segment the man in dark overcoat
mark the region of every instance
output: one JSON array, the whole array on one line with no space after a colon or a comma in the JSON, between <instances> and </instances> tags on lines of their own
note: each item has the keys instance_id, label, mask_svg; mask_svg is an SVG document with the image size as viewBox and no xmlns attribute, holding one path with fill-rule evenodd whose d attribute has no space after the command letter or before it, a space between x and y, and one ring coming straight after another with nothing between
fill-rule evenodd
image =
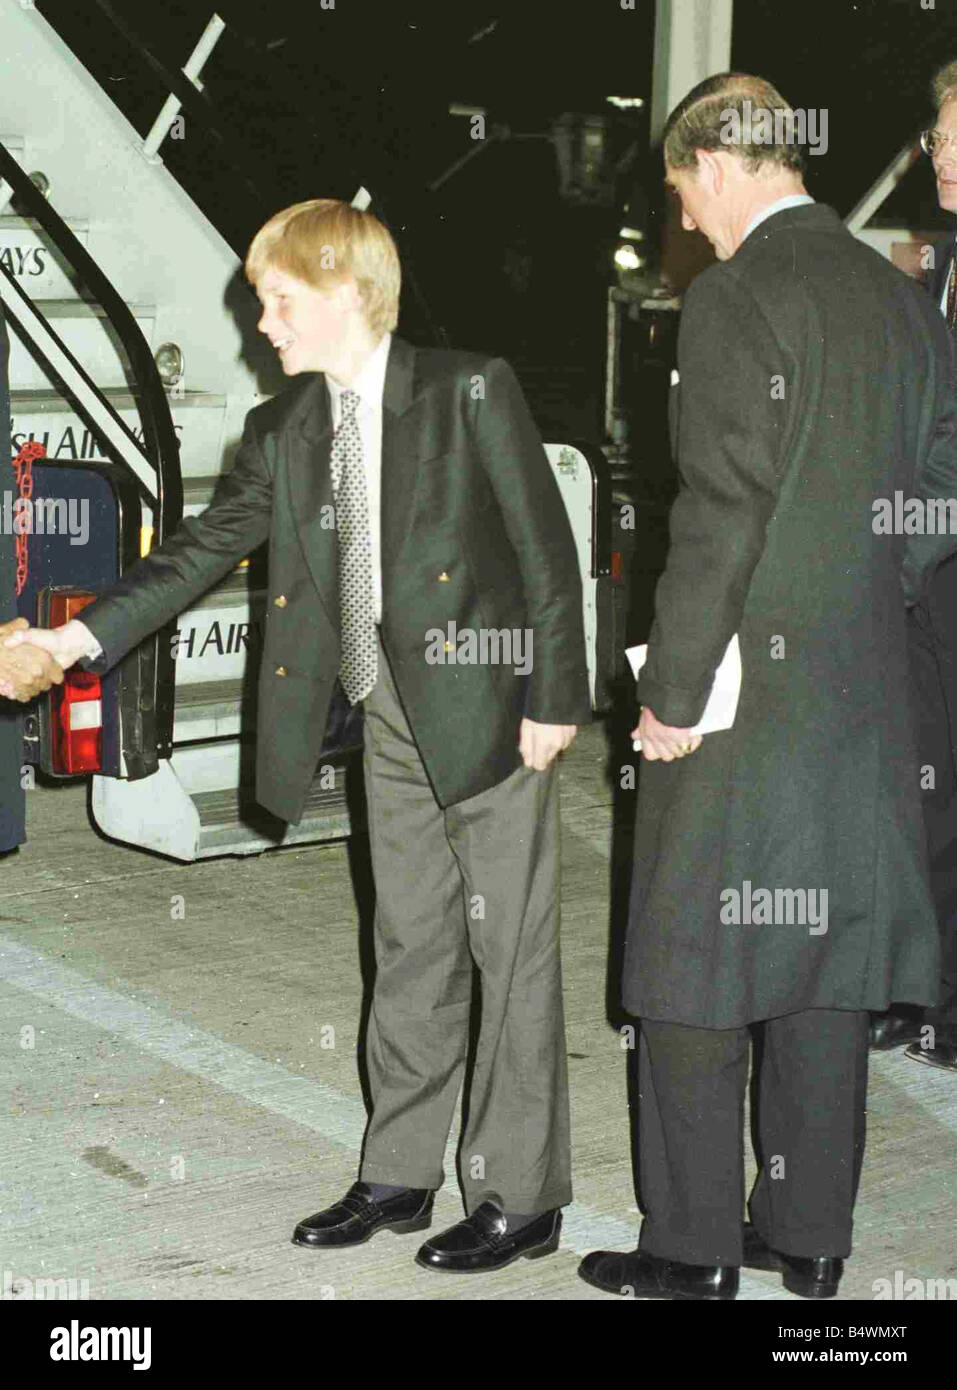
<instances>
[{"instance_id":1,"label":"man in dark overcoat","mask_svg":"<svg viewBox=\"0 0 957 1390\"><path fill-rule=\"evenodd\" d=\"M582 1276L610 1291L653 1297L732 1298L741 1265L781 1271L787 1288L811 1298L834 1295L851 1245L852 1215L863 1153L869 1016L893 999L933 1004L937 969L936 926L927 883L901 577L904 537L884 525L896 490L912 496L916 465L928 464L951 382L949 341L939 315L918 286L852 237L832 209L812 203L802 183L797 117L773 87L757 78L723 74L696 87L668 119L665 140L666 177L681 199L684 227L704 231L719 256L686 293L679 339L678 457L682 486L671 517L671 552L656 594L656 617L638 687L643 754L623 992L626 1008L640 1017L639 1190L645 1216L636 1253L594 1252L581 1265ZM737 633L743 676L734 724L726 731L696 734L720 659ZM752 1024L764 1035L758 1109L759 1169L745 1226L742 1130Z\"/></svg>"},{"instance_id":2,"label":"man in dark overcoat","mask_svg":"<svg viewBox=\"0 0 957 1390\"><path fill-rule=\"evenodd\" d=\"M911 658L917 690L920 760L925 771L921 780L923 810L927 834L931 888L937 914L942 948L937 1006L927 1012L898 1006L874 1016L871 1027L872 1046L885 1051L907 1043L906 1055L911 1059L957 1072L957 556L947 556L929 578L922 600L912 606L909 616ZM922 134L922 144L933 164L941 208L957 214L957 62L950 62L936 75L933 86L937 109L934 126ZM934 246L934 261L926 284L954 339L957 334L957 274L954 233Z\"/></svg>"},{"instance_id":3,"label":"man in dark overcoat","mask_svg":"<svg viewBox=\"0 0 957 1390\"><path fill-rule=\"evenodd\" d=\"M571 1199L569 1117L560 967L557 756L590 713L581 588L573 537L555 478L517 380L507 362L479 354L417 348L391 333L398 316L400 261L390 233L371 213L320 198L277 212L253 240L245 267L264 308L260 322L295 385L249 413L242 448L208 506L62 629L29 633L68 664L82 657L102 670L192 602L260 543L269 542L269 603L258 691L256 798L276 815L297 823L312 784L336 684L364 711L366 787L376 891L376 978L366 1044L373 1104L358 1179L340 1199L298 1223L294 1243L323 1250L361 1244L384 1228L405 1234L428 1228L467 1055L474 960L481 977L481 1020L462 1150L467 1217L428 1239L415 1257L428 1269L481 1272L557 1249L563 1208Z\"/></svg>"}]
</instances>

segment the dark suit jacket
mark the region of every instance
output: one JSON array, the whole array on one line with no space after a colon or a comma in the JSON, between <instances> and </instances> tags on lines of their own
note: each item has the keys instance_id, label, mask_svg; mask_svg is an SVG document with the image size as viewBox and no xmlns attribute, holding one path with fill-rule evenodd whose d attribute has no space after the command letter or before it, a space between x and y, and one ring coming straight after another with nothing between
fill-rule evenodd
<instances>
[{"instance_id":1,"label":"dark suit jacket","mask_svg":"<svg viewBox=\"0 0 957 1390\"><path fill-rule=\"evenodd\" d=\"M561 496L517 380L506 362L476 354L420 349L393 337L384 387L381 510L383 601L381 632L400 695L438 801L445 806L480 793L510 775L520 764L517 742L521 717L547 723L581 724L590 718L580 581L574 544ZM269 595L258 704L257 799L284 820L298 821L313 775L340 660L337 541L329 520L332 497L329 464L332 428L328 391L322 374L311 374L249 413L238 458L203 515L184 520L173 537L130 570L108 594L84 610L83 619L105 649L94 669L106 669L156 628L183 610L261 542L269 541ZM531 629L532 671L524 677L505 664L427 664L427 632L449 626L473 629Z\"/></svg>"},{"instance_id":2,"label":"dark suit jacket","mask_svg":"<svg viewBox=\"0 0 957 1390\"><path fill-rule=\"evenodd\" d=\"M909 606L921 600L927 605L938 639L952 645L948 635L953 627L957 598L957 536L944 533L936 535L915 535L908 538L903 569L905 589ZM957 355L954 359L954 385L938 427L936 444L918 473L915 494L924 500L957 497ZM935 243L934 269L926 284L935 309L939 312L944 288L957 247L957 235L951 234ZM957 334L951 329L950 340L957 354Z\"/></svg>"},{"instance_id":3,"label":"dark suit jacket","mask_svg":"<svg viewBox=\"0 0 957 1390\"><path fill-rule=\"evenodd\" d=\"M954 255L956 238L954 234L950 234L935 243L934 252L934 266L933 271L927 282L927 287L935 302L939 306L950 267Z\"/></svg>"},{"instance_id":4,"label":"dark suit jacket","mask_svg":"<svg viewBox=\"0 0 957 1390\"><path fill-rule=\"evenodd\" d=\"M698 753L674 763L651 762L642 767L623 999L633 1014L709 1028L728 1028L808 1008L883 1009L892 1000L932 1003L936 992L937 931L928 890L901 580L905 536L875 532L874 500L915 495L915 474L934 456L952 388L950 341L940 316L923 289L849 234L833 210L815 203L777 212L756 228L732 258L699 274L685 296L679 338L678 458L682 487L671 516L671 551L656 593L656 617L637 694L667 724L690 727L701 717L718 662L733 634L739 635L743 674L734 728L706 735ZM776 894L772 921L744 904L750 889ZM827 920L811 921L811 898L807 892L827 893Z\"/></svg>"}]
</instances>

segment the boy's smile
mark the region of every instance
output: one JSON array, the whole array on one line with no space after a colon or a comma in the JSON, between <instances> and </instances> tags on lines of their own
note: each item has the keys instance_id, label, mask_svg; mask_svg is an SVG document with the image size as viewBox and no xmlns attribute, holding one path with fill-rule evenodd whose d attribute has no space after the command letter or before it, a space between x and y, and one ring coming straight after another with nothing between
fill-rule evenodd
<instances>
[{"instance_id":1,"label":"boy's smile","mask_svg":"<svg viewBox=\"0 0 957 1390\"><path fill-rule=\"evenodd\" d=\"M340 357L348 332L348 313L338 286L328 291L318 290L286 272L270 267L263 274L256 291L264 309L257 326L278 351L285 375L291 375L306 371L324 372L330 369Z\"/></svg>"}]
</instances>

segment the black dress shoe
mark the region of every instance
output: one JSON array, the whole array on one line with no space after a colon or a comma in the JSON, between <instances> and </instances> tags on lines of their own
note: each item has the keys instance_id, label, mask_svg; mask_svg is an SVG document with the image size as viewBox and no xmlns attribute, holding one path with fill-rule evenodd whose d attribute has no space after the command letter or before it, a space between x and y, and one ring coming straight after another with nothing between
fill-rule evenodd
<instances>
[{"instance_id":1,"label":"black dress shoe","mask_svg":"<svg viewBox=\"0 0 957 1390\"><path fill-rule=\"evenodd\" d=\"M364 1243L378 1230L385 1228L399 1234L410 1233L430 1227L434 1192L428 1189L404 1189L393 1196L374 1202L366 1182L355 1182L342 1200L299 1223L292 1238L292 1243L311 1248L322 1248L348 1246Z\"/></svg>"},{"instance_id":2,"label":"black dress shoe","mask_svg":"<svg viewBox=\"0 0 957 1390\"><path fill-rule=\"evenodd\" d=\"M725 1301L736 1298L739 1282L739 1270L737 1266L692 1265L666 1259L637 1250L632 1252L595 1251L585 1256L578 1268L578 1274L585 1282L621 1297L654 1298L677 1300Z\"/></svg>"},{"instance_id":3,"label":"black dress shoe","mask_svg":"<svg viewBox=\"0 0 957 1390\"><path fill-rule=\"evenodd\" d=\"M871 1014L870 1035L870 1050L892 1050L900 1046L921 1040L922 1016L912 1013L903 1014L891 1010L883 1013L875 1013Z\"/></svg>"},{"instance_id":4,"label":"black dress shoe","mask_svg":"<svg viewBox=\"0 0 957 1390\"><path fill-rule=\"evenodd\" d=\"M561 1210L557 1209L544 1213L514 1233L508 1234L505 1216L493 1202L484 1202L468 1217L430 1239L417 1252L416 1261L426 1268L448 1272L480 1272L498 1269L521 1257L532 1259L554 1252L558 1247L562 1218Z\"/></svg>"},{"instance_id":5,"label":"black dress shoe","mask_svg":"<svg viewBox=\"0 0 957 1390\"><path fill-rule=\"evenodd\" d=\"M843 1259L831 1256L811 1257L798 1257L771 1249L750 1223L744 1223L744 1267L782 1273L784 1287L804 1297L822 1299L835 1297L843 1271Z\"/></svg>"},{"instance_id":6,"label":"black dress shoe","mask_svg":"<svg viewBox=\"0 0 957 1390\"><path fill-rule=\"evenodd\" d=\"M941 1041L934 1047L926 1049L917 1042L907 1047L905 1056L910 1059L957 1072L957 1044Z\"/></svg>"}]
</instances>

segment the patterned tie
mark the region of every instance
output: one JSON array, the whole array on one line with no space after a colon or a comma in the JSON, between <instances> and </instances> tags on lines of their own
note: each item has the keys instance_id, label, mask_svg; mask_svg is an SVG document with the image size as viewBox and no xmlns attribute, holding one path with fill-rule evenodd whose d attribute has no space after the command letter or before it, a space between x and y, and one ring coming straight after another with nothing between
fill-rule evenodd
<instances>
[{"instance_id":1,"label":"patterned tie","mask_svg":"<svg viewBox=\"0 0 957 1390\"><path fill-rule=\"evenodd\" d=\"M348 700L354 705L367 696L375 684L377 675L377 655L369 521L361 437L356 414L360 398L354 390L343 390L341 397L341 419L331 449L331 476L336 505L336 528L338 545L341 642L340 680Z\"/></svg>"},{"instance_id":2,"label":"patterned tie","mask_svg":"<svg viewBox=\"0 0 957 1390\"><path fill-rule=\"evenodd\" d=\"M957 255L951 264L947 301L946 321L949 328L953 330L957 327Z\"/></svg>"}]
</instances>

